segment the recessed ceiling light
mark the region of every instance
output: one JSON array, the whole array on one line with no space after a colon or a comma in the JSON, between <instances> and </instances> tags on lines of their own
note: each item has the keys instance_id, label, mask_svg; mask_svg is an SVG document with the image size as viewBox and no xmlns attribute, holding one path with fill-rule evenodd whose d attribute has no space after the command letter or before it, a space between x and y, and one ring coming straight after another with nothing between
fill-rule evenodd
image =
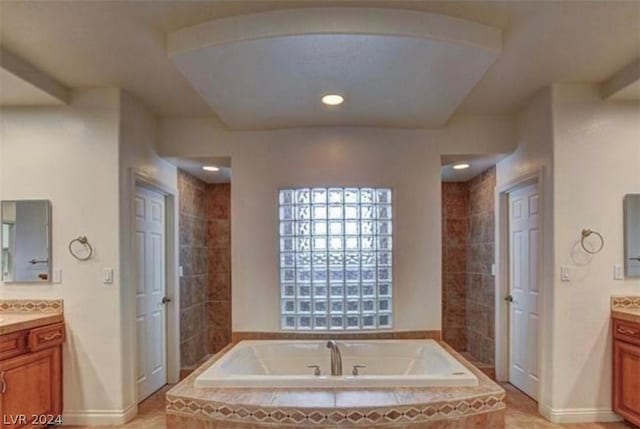
<instances>
[{"instance_id":1,"label":"recessed ceiling light","mask_svg":"<svg viewBox=\"0 0 640 429\"><path fill-rule=\"evenodd\" d=\"M466 163L461 163L453 165L453 169L457 170L461 170L466 169L470 167L470 164Z\"/></svg>"},{"instance_id":2,"label":"recessed ceiling light","mask_svg":"<svg viewBox=\"0 0 640 429\"><path fill-rule=\"evenodd\" d=\"M338 94L328 94L322 97L322 101L325 105L334 106L342 104L344 101L344 97Z\"/></svg>"},{"instance_id":3,"label":"recessed ceiling light","mask_svg":"<svg viewBox=\"0 0 640 429\"><path fill-rule=\"evenodd\" d=\"M203 166L202 169L209 172L215 172L219 171L219 168L215 166Z\"/></svg>"}]
</instances>

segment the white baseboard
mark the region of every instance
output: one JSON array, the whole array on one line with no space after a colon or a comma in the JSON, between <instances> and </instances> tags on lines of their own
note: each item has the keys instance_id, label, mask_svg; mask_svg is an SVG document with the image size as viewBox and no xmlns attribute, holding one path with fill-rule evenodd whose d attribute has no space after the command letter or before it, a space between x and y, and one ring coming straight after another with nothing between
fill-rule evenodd
<instances>
[{"instance_id":1,"label":"white baseboard","mask_svg":"<svg viewBox=\"0 0 640 429\"><path fill-rule=\"evenodd\" d=\"M622 420L622 418L612 410L608 408L583 408L561 409L556 409L540 404L539 407L539 411L545 418L553 423L580 423L603 422L613 422Z\"/></svg>"},{"instance_id":2,"label":"white baseboard","mask_svg":"<svg viewBox=\"0 0 640 429\"><path fill-rule=\"evenodd\" d=\"M124 424L135 417L137 414L137 407L132 405L123 410L93 410L71 411L64 411L63 416L63 426L103 426L120 425Z\"/></svg>"}]
</instances>

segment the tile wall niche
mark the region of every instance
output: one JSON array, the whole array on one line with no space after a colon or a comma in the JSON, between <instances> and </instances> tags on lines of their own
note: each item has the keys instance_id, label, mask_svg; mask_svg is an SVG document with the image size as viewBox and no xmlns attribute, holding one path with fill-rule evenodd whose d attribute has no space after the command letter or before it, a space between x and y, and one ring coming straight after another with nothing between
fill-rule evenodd
<instances>
[{"instance_id":1,"label":"tile wall niche","mask_svg":"<svg viewBox=\"0 0 640 429\"><path fill-rule=\"evenodd\" d=\"M207 319L208 353L216 353L231 341L231 258L230 235L230 183L208 184L206 191L206 202L209 279L207 293L207 304L208 314Z\"/></svg>"},{"instance_id":2,"label":"tile wall niche","mask_svg":"<svg viewBox=\"0 0 640 429\"><path fill-rule=\"evenodd\" d=\"M491 266L494 262L494 224L495 220L494 205L495 185L496 181L495 168L491 168L466 182L442 183L442 247L443 263L442 267L443 289L443 339L459 351L465 351L481 363L494 364L495 335L494 330L494 278L491 274Z\"/></svg>"},{"instance_id":3,"label":"tile wall niche","mask_svg":"<svg viewBox=\"0 0 640 429\"><path fill-rule=\"evenodd\" d=\"M207 291L209 279L208 272L209 267L207 262L208 256L206 235L207 225L205 203L206 183L178 169L179 207L180 216L179 221L179 240L180 246L179 263L183 270L183 274L180 280L180 336L181 368L188 369L195 367L207 354L207 343L208 339L206 330L207 308Z\"/></svg>"}]
</instances>

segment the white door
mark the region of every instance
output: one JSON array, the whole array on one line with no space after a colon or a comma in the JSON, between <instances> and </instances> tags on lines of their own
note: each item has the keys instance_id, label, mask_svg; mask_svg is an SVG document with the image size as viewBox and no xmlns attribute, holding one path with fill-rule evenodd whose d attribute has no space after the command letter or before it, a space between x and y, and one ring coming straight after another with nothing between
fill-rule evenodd
<instances>
[{"instance_id":1,"label":"white door","mask_svg":"<svg viewBox=\"0 0 640 429\"><path fill-rule=\"evenodd\" d=\"M509 193L509 226L510 294L509 347L509 382L533 398L537 400L539 377L538 341L539 325L539 287L538 266L541 236L540 225L540 199L537 185L532 185Z\"/></svg>"},{"instance_id":2,"label":"white door","mask_svg":"<svg viewBox=\"0 0 640 429\"><path fill-rule=\"evenodd\" d=\"M166 287L165 282L165 200L164 195L138 186L136 190L135 205L135 221L136 235L135 239L136 293L137 374L137 397L138 403L166 384L166 315L164 299Z\"/></svg>"}]
</instances>

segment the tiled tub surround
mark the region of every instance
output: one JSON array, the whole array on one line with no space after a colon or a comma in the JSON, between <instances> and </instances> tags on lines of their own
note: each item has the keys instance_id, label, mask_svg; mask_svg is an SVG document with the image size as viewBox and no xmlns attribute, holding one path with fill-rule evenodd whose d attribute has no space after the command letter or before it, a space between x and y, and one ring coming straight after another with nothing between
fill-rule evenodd
<instances>
[{"instance_id":1,"label":"tiled tub surround","mask_svg":"<svg viewBox=\"0 0 640 429\"><path fill-rule=\"evenodd\" d=\"M494 261L494 222L495 168L491 168L466 182L442 183L442 249L443 309L442 316L443 338L457 350L468 352L471 357L489 367L493 365L495 344L494 325L494 278L491 274L491 266Z\"/></svg>"},{"instance_id":2,"label":"tiled tub surround","mask_svg":"<svg viewBox=\"0 0 640 429\"><path fill-rule=\"evenodd\" d=\"M184 172L179 170L178 174L180 225L180 265L184 271L180 281L180 337L181 365L182 369L194 368L207 355L207 309L208 265L207 261L208 253L206 236L207 228L206 222L205 199L206 183Z\"/></svg>"},{"instance_id":3,"label":"tiled tub surround","mask_svg":"<svg viewBox=\"0 0 640 429\"><path fill-rule=\"evenodd\" d=\"M467 267L466 313L466 337L467 345L466 350L476 359L484 363L493 364L495 351L494 314L495 281L491 271L491 266L494 262L494 215L496 176L495 168L491 168L477 176L469 181L469 225Z\"/></svg>"},{"instance_id":4,"label":"tiled tub surround","mask_svg":"<svg viewBox=\"0 0 640 429\"><path fill-rule=\"evenodd\" d=\"M254 332L240 331L232 333L232 342L234 343L245 340L317 340L321 339L326 340L333 339L337 340L346 339L350 340L363 339L376 339L381 340L390 339L394 339L398 340L403 339L407 340L414 339L428 339L441 340L441 331L434 331L419 330L417 331L395 331L359 332L295 332L291 331L273 332Z\"/></svg>"},{"instance_id":5,"label":"tiled tub surround","mask_svg":"<svg viewBox=\"0 0 640 429\"><path fill-rule=\"evenodd\" d=\"M463 182L442 183L442 281L443 289L442 328L443 340L459 351L466 351L466 300L467 278L467 264L469 197L468 184Z\"/></svg>"},{"instance_id":6,"label":"tiled tub surround","mask_svg":"<svg viewBox=\"0 0 640 429\"><path fill-rule=\"evenodd\" d=\"M63 312L63 304L62 300L0 300L0 334L7 334L46 325L62 322L64 321Z\"/></svg>"},{"instance_id":7,"label":"tiled tub surround","mask_svg":"<svg viewBox=\"0 0 640 429\"><path fill-rule=\"evenodd\" d=\"M231 342L231 276L230 215L230 183L221 184L208 184L206 188L206 204L208 263L207 312L207 353L216 353Z\"/></svg>"},{"instance_id":8,"label":"tiled tub surround","mask_svg":"<svg viewBox=\"0 0 640 429\"><path fill-rule=\"evenodd\" d=\"M194 382L206 369L223 356L232 346L228 346L209 360L166 394L167 428L174 429L188 427L202 429L280 427L350 427L458 429L474 427L504 428L505 393L503 389L466 361L445 343L439 343L478 378L478 387L461 387L337 389L332 388L312 389L195 388Z\"/></svg>"}]
</instances>

